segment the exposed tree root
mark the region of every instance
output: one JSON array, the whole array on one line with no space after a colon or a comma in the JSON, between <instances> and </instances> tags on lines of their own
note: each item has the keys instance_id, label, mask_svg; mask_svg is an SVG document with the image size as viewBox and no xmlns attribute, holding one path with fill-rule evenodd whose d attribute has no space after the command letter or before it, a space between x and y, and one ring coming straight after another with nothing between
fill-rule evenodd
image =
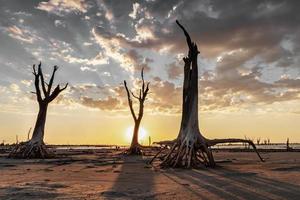
<instances>
[{"instance_id":1,"label":"exposed tree root","mask_svg":"<svg viewBox=\"0 0 300 200\"><path fill-rule=\"evenodd\" d=\"M160 163L160 166L164 168L165 167L172 167L177 168L175 167L188 168L197 168L201 166L214 167L215 163L210 149L207 147L205 143L195 142L192 140L185 139L182 142L178 140L174 142L173 146L169 146L170 150L166 154L162 155L163 159L162 163ZM152 159L150 163L151 163L164 151L161 151Z\"/></svg>"},{"instance_id":2,"label":"exposed tree root","mask_svg":"<svg viewBox=\"0 0 300 200\"><path fill-rule=\"evenodd\" d=\"M150 164L159 156L157 155L160 155L163 151L169 149L166 147L164 147L160 149L157 153L158 154L155 154L153 158L149 161L149 165ZM160 157L158 158L162 159L165 157ZM166 155L165 153L164 155Z\"/></svg>"},{"instance_id":3,"label":"exposed tree root","mask_svg":"<svg viewBox=\"0 0 300 200\"><path fill-rule=\"evenodd\" d=\"M247 143L252 146L255 151L262 162L264 162L263 158L262 158L257 150L255 145L252 141L248 140L240 139L216 139L212 140L204 139L205 142L199 142L199 140L195 140L196 142L186 139L181 142L177 139L178 140L158 142L157 144L163 145L162 149L154 156L150 162L150 165L156 158L162 159L162 162L160 164L161 167L172 167L177 168L175 167L188 168L198 168L202 166L211 167L215 167L216 164L210 147L211 147L217 144L226 143ZM168 153L163 153L165 149L169 149Z\"/></svg>"},{"instance_id":4,"label":"exposed tree root","mask_svg":"<svg viewBox=\"0 0 300 200\"><path fill-rule=\"evenodd\" d=\"M40 142L35 142L30 141L26 142L23 142L19 144L18 143L10 153L9 156L11 158L31 159L39 158L41 159L50 158L54 158L55 156L53 152L48 149L47 148L45 144Z\"/></svg>"},{"instance_id":5,"label":"exposed tree root","mask_svg":"<svg viewBox=\"0 0 300 200\"><path fill-rule=\"evenodd\" d=\"M217 144L228 143L247 143L252 146L254 150L262 162L264 162L264 159L262 158L257 150L256 145L250 140L240 139L231 138L227 139L219 139L207 140L206 138L208 146L213 146Z\"/></svg>"},{"instance_id":6,"label":"exposed tree root","mask_svg":"<svg viewBox=\"0 0 300 200\"><path fill-rule=\"evenodd\" d=\"M134 146L132 146L124 153L127 155L142 155L142 146L138 144Z\"/></svg>"}]
</instances>

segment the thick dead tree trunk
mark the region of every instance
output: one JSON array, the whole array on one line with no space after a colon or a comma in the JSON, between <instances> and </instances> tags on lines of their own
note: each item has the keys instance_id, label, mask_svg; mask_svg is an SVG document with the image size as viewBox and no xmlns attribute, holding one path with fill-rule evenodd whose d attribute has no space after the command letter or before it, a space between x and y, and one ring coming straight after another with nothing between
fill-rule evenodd
<instances>
[{"instance_id":1,"label":"thick dead tree trunk","mask_svg":"<svg viewBox=\"0 0 300 200\"><path fill-rule=\"evenodd\" d=\"M198 119L198 71L197 58L199 53L197 46L191 39L188 33L182 25L177 20L176 22L178 25L184 32L189 50L188 56L183 58L184 64L184 73L183 92L182 115L181 124L178 136L174 141L166 141L157 143L165 146L167 152L160 158L164 159L160 165L163 167L182 167L186 168L195 167L202 165L213 167L215 166L214 158L210 147L217 144L224 143L247 143L251 145L257 153L260 159L263 161L256 149L256 148L252 141L240 139L219 139L211 140L207 139L200 133ZM151 162L160 154L164 153L163 149L153 158Z\"/></svg>"},{"instance_id":2,"label":"thick dead tree trunk","mask_svg":"<svg viewBox=\"0 0 300 200\"><path fill-rule=\"evenodd\" d=\"M61 92L67 88L68 84L67 84L62 88L60 88L60 85L57 85L53 91L51 91L56 71L57 71L58 67L54 66L52 74L49 83L45 83L44 77L40 63L37 70L35 65L33 65L33 72L35 79L34 81L36 92L32 92L36 95L39 106L39 110L33 133L31 138L28 142L23 142L17 145L16 146L9 155L9 157L18 158L47 158L55 156L51 151L47 149L44 143L44 132L46 120L48 104L56 98ZM42 88L42 93L41 91Z\"/></svg>"},{"instance_id":3,"label":"thick dead tree trunk","mask_svg":"<svg viewBox=\"0 0 300 200\"><path fill-rule=\"evenodd\" d=\"M124 79L124 86L126 90L127 94L128 102L131 114L133 118L134 122L133 136L132 139L130 147L127 152L127 154L138 155L142 153L141 150L141 146L138 141L138 134L141 121L143 116L144 110L144 103L146 99L147 95L149 91L149 85L150 83L145 84L144 77L144 70L143 68L141 72L142 84L141 89L139 89L139 93L140 94L136 95L128 89L126 81ZM133 105L132 97L138 100L139 102L139 111L137 117L134 110Z\"/></svg>"}]
</instances>

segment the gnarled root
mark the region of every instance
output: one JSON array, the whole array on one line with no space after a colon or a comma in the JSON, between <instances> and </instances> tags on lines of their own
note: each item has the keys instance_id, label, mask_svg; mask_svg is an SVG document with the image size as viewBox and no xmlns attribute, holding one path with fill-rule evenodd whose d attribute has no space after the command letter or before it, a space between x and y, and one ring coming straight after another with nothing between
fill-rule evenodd
<instances>
[{"instance_id":1,"label":"gnarled root","mask_svg":"<svg viewBox=\"0 0 300 200\"><path fill-rule=\"evenodd\" d=\"M196 140L196 142L187 138L185 138L182 142L178 140L174 141L172 146L170 146L170 151L166 154L163 156L163 160L161 164L159 165L162 167L174 167L189 168L194 167L192 168L197 168L201 166L214 167L215 163L211 150L207 147L205 143L203 144L202 144ZM155 157L149 162L151 163L155 160L162 151L155 155ZM169 141L167 145L170 145Z\"/></svg>"},{"instance_id":2,"label":"gnarled root","mask_svg":"<svg viewBox=\"0 0 300 200\"><path fill-rule=\"evenodd\" d=\"M38 158L44 159L45 158L51 158L55 157L54 153L48 149L47 149L46 145L42 142L35 142L30 141L26 142L23 142L19 144L18 143L10 153L9 156L11 158L31 159Z\"/></svg>"},{"instance_id":3,"label":"gnarled root","mask_svg":"<svg viewBox=\"0 0 300 200\"><path fill-rule=\"evenodd\" d=\"M218 139L212 140L204 139L204 142L200 142L196 139L194 143L192 139L190 140L184 139L182 142L178 140L172 141L159 142L160 145L165 145L165 147L154 156L150 162L150 164L157 158L163 158L163 160L160 164L161 167L170 167L193 168L197 168L202 166L211 167L215 167L216 164L210 147L222 143L247 143L252 146L255 151L262 162L264 162L264 160L260 155L256 148L255 144L251 140L237 139ZM161 157L158 156L164 152L164 150L169 148L170 149L167 154L165 154Z\"/></svg>"},{"instance_id":4,"label":"gnarled root","mask_svg":"<svg viewBox=\"0 0 300 200\"><path fill-rule=\"evenodd\" d=\"M142 150L141 145L137 144L138 145L132 146L125 152L127 155L142 155Z\"/></svg>"}]
</instances>

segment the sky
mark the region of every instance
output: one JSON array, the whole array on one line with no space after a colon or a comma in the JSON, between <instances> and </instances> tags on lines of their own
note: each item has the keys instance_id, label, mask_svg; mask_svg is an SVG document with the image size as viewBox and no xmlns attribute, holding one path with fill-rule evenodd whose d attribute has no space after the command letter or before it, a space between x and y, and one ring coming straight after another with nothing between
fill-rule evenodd
<instances>
[{"instance_id":1,"label":"sky","mask_svg":"<svg viewBox=\"0 0 300 200\"><path fill-rule=\"evenodd\" d=\"M20 142L26 140L29 128L34 126L38 109L35 96L30 92L34 90L32 65L40 62L47 79L51 73L54 65L60 66L54 83L69 83L69 87L49 106L45 134L45 142L49 144L129 144L128 130L133 125L122 80L126 80L134 93L139 88L140 69L145 68L145 80L150 82L150 93L145 103L145 110L141 125L145 136L141 142L146 145L148 135L154 141L174 139L178 134L181 117L181 109L183 70L183 57L188 53L184 35L175 23L176 18L185 26L200 50L198 62L199 70L199 121L201 133L208 138L232 138L269 139L273 142L285 142L289 136L291 142L300 142L300 16L299 11L300 1L296 0L277 1L251 0L188 0L150 0L140 1L118 0L51 0L47 1L29 0L0 0L0 142L15 142L17 134Z\"/></svg>"}]
</instances>

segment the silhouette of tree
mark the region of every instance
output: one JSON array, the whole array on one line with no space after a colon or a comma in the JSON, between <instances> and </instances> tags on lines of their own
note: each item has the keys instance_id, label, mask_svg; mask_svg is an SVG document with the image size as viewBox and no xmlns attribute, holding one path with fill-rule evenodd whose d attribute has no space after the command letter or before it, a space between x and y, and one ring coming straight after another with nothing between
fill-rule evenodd
<instances>
[{"instance_id":1,"label":"silhouette of tree","mask_svg":"<svg viewBox=\"0 0 300 200\"><path fill-rule=\"evenodd\" d=\"M150 82L146 83L145 84L144 77L144 67L141 72L142 84L138 95L136 95L131 91L128 89L126 81L124 79L124 86L126 90L127 93L128 103L132 117L133 117L134 123L133 135L130 147L127 152L127 154L130 154L137 155L141 154L141 146L138 141L138 133L140 125L144 112L144 103L146 99L147 95L149 91L149 86ZM139 102L139 111L137 116L134 111L132 97L138 100Z\"/></svg>"},{"instance_id":2,"label":"silhouette of tree","mask_svg":"<svg viewBox=\"0 0 300 200\"><path fill-rule=\"evenodd\" d=\"M41 63L39 63L38 68L34 65L33 66L34 83L36 92L33 92L36 96L39 107L39 110L36 122L32 136L30 140L19 144L15 147L9 155L9 157L20 158L47 158L55 156L51 151L47 149L43 141L44 137L44 131L46 119L48 104L54 100L61 92L67 88L68 82L62 89L59 84L52 91L52 87L56 71L58 70L58 66L54 66L53 69L52 75L48 83L45 82L44 77L41 66Z\"/></svg>"},{"instance_id":3,"label":"silhouette of tree","mask_svg":"<svg viewBox=\"0 0 300 200\"><path fill-rule=\"evenodd\" d=\"M255 145L251 140L241 139L215 139L211 140L204 137L199 130L198 115L198 71L197 58L199 53L197 45L191 39L188 33L182 25L177 20L176 22L183 31L189 48L188 56L183 58L184 64L184 73L182 107L182 115L181 124L178 136L175 140L158 142L158 143L169 148L163 149L154 156L151 162L159 155L165 152L167 153L162 156L163 161L160 165L163 167L186 167L184 168L197 167L203 164L206 166L214 167L215 163L213 155L210 147L217 144L224 143L249 143L255 150L260 159L263 161L256 149Z\"/></svg>"}]
</instances>

